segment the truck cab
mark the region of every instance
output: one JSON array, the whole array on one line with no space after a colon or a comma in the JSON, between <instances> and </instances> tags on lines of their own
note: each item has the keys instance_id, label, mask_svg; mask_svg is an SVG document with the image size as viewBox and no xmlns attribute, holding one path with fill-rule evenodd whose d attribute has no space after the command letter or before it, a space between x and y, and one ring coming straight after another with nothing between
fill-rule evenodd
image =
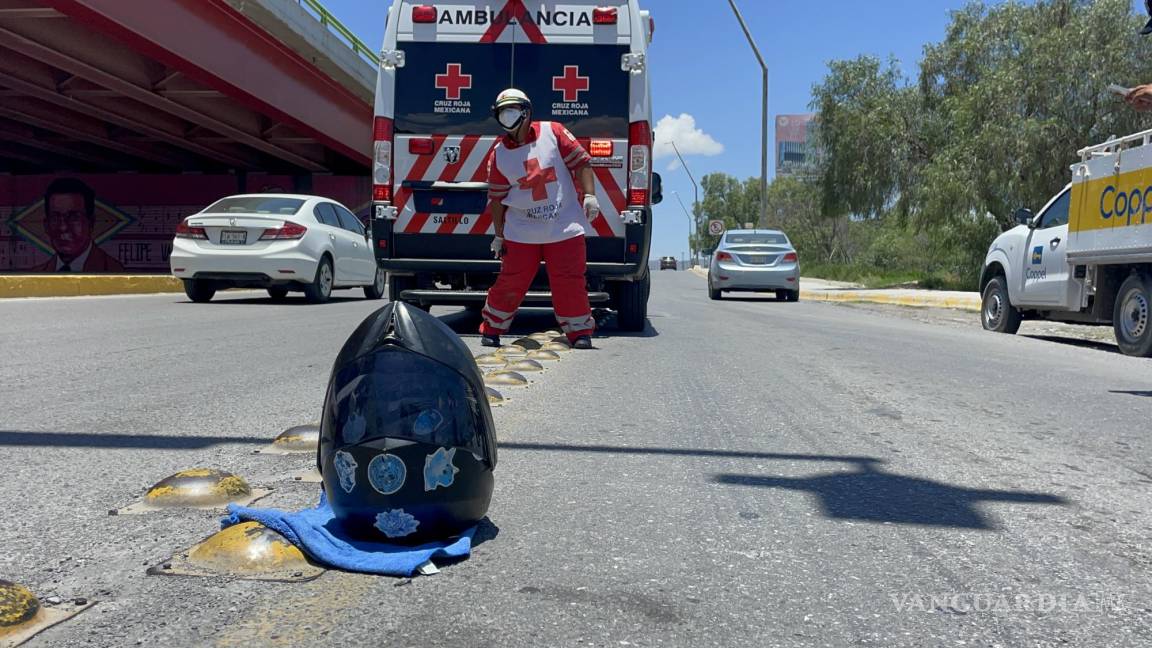
<instances>
[{"instance_id":1,"label":"truck cab","mask_svg":"<svg viewBox=\"0 0 1152 648\"><path fill-rule=\"evenodd\" d=\"M373 235L377 259L389 275L390 298L428 308L433 305L481 306L501 267L489 249L494 233L487 194L488 155L503 132L491 114L492 100L506 87L520 88L533 100L533 121L558 121L567 127L591 154L601 215L587 226L588 292L594 306L616 310L620 328L639 331L645 327L649 286L648 258L652 231L652 205L660 201L660 178L652 172L651 108L646 53L655 25L635 0L575 0L561 5L535 0L456 1L448 4L395 0L389 12L374 108ZM524 305L550 305L546 274L540 271Z\"/></svg>"}]
</instances>

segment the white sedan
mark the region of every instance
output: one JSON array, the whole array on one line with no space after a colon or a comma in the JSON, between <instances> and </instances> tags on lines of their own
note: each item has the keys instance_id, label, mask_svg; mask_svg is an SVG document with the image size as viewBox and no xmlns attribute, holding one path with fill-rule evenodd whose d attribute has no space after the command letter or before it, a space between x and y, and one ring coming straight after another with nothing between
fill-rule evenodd
<instances>
[{"instance_id":1,"label":"white sedan","mask_svg":"<svg viewBox=\"0 0 1152 648\"><path fill-rule=\"evenodd\" d=\"M357 217L338 202L317 196L282 194L249 194L224 198L184 220L177 227L170 259L172 274L183 281L186 294L193 302L208 302L217 290L234 287L265 288L273 299L283 299L289 291L302 291L310 302L327 302L333 289L363 287L366 298L379 299L385 290L385 272L379 268L368 234Z\"/></svg>"}]
</instances>

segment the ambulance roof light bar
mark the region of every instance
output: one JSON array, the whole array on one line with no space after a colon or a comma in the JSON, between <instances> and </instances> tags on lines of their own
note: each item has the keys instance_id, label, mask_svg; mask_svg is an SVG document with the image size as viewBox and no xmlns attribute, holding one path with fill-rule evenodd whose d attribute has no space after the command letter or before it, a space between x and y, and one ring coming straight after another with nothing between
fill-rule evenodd
<instances>
[{"instance_id":1,"label":"ambulance roof light bar","mask_svg":"<svg viewBox=\"0 0 1152 648\"><path fill-rule=\"evenodd\" d=\"M597 7L593 9L593 24L598 25L612 25L617 24L618 16L618 10L614 7Z\"/></svg>"},{"instance_id":2,"label":"ambulance roof light bar","mask_svg":"<svg viewBox=\"0 0 1152 648\"><path fill-rule=\"evenodd\" d=\"M435 23L437 18L437 11L434 5L417 5L412 7L412 22L418 24L424 24Z\"/></svg>"}]
</instances>

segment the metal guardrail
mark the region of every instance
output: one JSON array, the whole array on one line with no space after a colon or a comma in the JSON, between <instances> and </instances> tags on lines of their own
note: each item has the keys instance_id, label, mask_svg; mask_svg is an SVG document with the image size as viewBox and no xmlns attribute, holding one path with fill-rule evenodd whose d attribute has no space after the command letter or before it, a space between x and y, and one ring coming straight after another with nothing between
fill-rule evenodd
<instances>
[{"instance_id":1,"label":"metal guardrail","mask_svg":"<svg viewBox=\"0 0 1152 648\"><path fill-rule=\"evenodd\" d=\"M354 34L341 22L327 10L319 0L295 0L299 5L310 13L323 25L339 37L358 55L375 66L379 66L379 56Z\"/></svg>"}]
</instances>

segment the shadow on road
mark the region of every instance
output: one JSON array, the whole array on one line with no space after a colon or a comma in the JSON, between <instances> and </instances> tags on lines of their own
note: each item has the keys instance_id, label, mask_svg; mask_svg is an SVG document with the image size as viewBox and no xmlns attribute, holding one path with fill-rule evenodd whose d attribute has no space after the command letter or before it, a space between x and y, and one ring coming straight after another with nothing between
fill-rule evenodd
<instances>
[{"instance_id":1,"label":"shadow on road","mask_svg":"<svg viewBox=\"0 0 1152 648\"><path fill-rule=\"evenodd\" d=\"M197 449L226 444L252 444L267 445L272 441L268 438L205 436L168 436L112 433L108 434L90 433L8 431L0 429L0 446L55 447L82 447L99 448L184 450Z\"/></svg>"},{"instance_id":2,"label":"shadow on road","mask_svg":"<svg viewBox=\"0 0 1152 648\"><path fill-rule=\"evenodd\" d=\"M559 330L553 311L548 308L529 307L520 309L517 313L509 332L501 337L509 342L517 338L548 330ZM462 337L479 337L478 329L481 321L481 316L478 310L461 309L456 311L438 316L449 328ZM601 315L598 310L594 310L597 314L597 331L595 337L638 337L647 338L659 336L659 332L648 321L643 332L622 332L615 326L615 314Z\"/></svg>"},{"instance_id":3,"label":"shadow on road","mask_svg":"<svg viewBox=\"0 0 1152 648\"><path fill-rule=\"evenodd\" d=\"M724 295L721 300L722 301L760 303L777 303L782 305L798 303L796 302L788 302L784 300L778 300L774 294L750 295L746 294L740 296Z\"/></svg>"},{"instance_id":4,"label":"shadow on road","mask_svg":"<svg viewBox=\"0 0 1152 648\"><path fill-rule=\"evenodd\" d=\"M739 458L796 461L842 462L868 464L884 462L880 459L863 456L845 456L763 452L690 448L565 444L559 443L501 442L498 448L502 450L597 453L614 454L643 454L702 457Z\"/></svg>"},{"instance_id":5,"label":"shadow on road","mask_svg":"<svg viewBox=\"0 0 1152 648\"><path fill-rule=\"evenodd\" d=\"M249 297L233 299L215 299L206 305L252 305L275 306L311 306L322 307L328 305L347 302L362 302L367 300L362 297L332 296L325 304L314 304L310 302L303 296L295 296L291 295L281 300L276 300L269 297ZM191 300L185 300L180 303L192 304ZM385 305L386 301L379 301L380 306Z\"/></svg>"},{"instance_id":6,"label":"shadow on road","mask_svg":"<svg viewBox=\"0 0 1152 648\"><path fill-rule=\"evenodd\" d=\"M1141 397L1152 397L1152 390L1147 391L1131 390L1111 390L1108 392L1114 394L1127 395Z\"/></svg>"},{"instance_id":7,"label":"shadow on road","mask_svg":"<svg viewBox=\"0 0 1152 648\"><path fill-rule=\"evenodd\" d=\"M876 468L874 461L857 462L856 470L826 474L803 478L771 477L734 474L717 474L712 480L720 484L805 491L819 498L825 516L831 519L984 530L996 530L996 526L973 505L983 501L993 501L1056 505L1067 505L1067 500L1058 496L1032 492L973 489L953 486L937 481L888 473Z\"/></svg>"},{"instance_id":8,"label":"shadow on road","mask_svg":"<svg viewBox=\"0 0 1152 648\"><path fill-rule=\"evenodd\" d=\"M1090 349L1118 354L1120 349L1116 345L1103 342L1047 335L1028 334L1021 336L1028 338L1043 341Z\"/></svg>"}]
</instances>

